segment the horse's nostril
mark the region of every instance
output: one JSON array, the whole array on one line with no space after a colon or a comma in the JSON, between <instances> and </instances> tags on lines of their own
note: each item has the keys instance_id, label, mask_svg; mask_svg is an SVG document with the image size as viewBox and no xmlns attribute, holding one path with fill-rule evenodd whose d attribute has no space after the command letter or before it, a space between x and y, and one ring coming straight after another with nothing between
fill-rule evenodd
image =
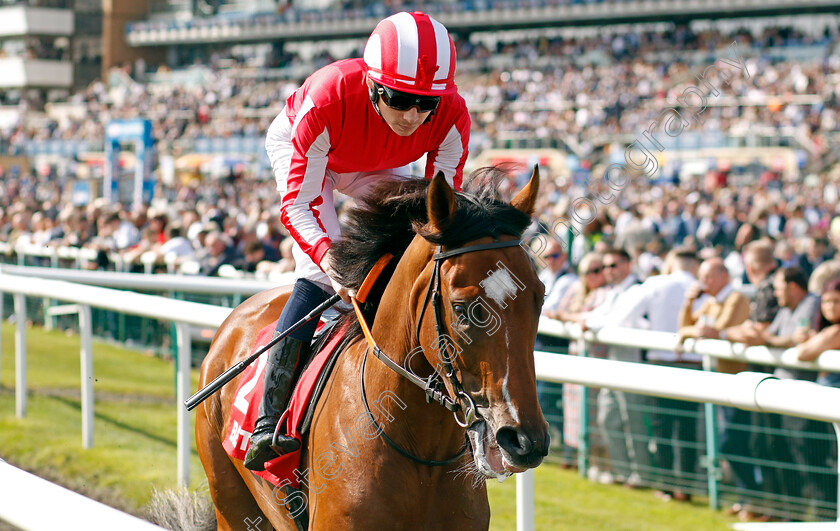
<instances>
[{"instance_id":1,"label":"horse's nostril","mask_svg":"<svg viewBox=\"0 0 840 531\"><path fill-rule=\"evenodd\" d=\"M511 455L525 456L529 454L533 451L533 443L522 431L509 427L503 427L498 430L496 434L496 439L500 446L506 450Z\"/></svg>"},{"instance_id":2,"label":"horse's nostril","mask_svg":"<svg viewBox=\"0 0 840 531\"><path fill-rule=\"evenodd\" d=\"M523 449L521 455L525 455L529 454L533 451L534 447L533 443L530 438L525 435L525 434L521 432L517 432L519 442L519 446Z\"/></svg>"}]
</instances>

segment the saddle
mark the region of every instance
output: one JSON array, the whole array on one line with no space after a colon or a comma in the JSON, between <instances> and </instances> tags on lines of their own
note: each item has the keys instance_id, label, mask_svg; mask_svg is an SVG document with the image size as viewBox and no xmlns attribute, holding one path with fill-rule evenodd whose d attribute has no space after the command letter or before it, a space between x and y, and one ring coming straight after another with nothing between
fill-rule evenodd
<instances>
[{"instance_id":1,"label":"saddle","mask_svg":"<svg viewBox=\"0 0 840 531\"><path fill-rule=\"evenodd\" d=\"M331 373L345 338L345 329L332 331L339 321L319 324L319 335L312 345L312 351L316 353L302 371L286 410L280 420L279 425L285 426L287 435L302 441L309 431L315 406ZM250 436L255 426L263 385L263 378L268 351L243 371L231 410L227 437L223 442L223 446L230 457L242 461L247 453ZM300 462L300 450L277 457L266 463L265 471L254 472L274 485L299 488L299 481L294 473ZM271 340L277 322L268 325L259 332L253 350L260 348Z\"/></svg>"}]
</instances>

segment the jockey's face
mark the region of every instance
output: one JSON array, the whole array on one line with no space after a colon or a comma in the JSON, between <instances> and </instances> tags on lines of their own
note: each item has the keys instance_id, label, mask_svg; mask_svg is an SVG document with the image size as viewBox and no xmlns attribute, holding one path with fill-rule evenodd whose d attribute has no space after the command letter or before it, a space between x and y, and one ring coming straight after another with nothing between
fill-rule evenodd
<instances>
[{"instance_id":1,"label":"jockey's face","mask_svg":"<svg viewBox=\"0 0 840 531\"><path fill-rule=\"evenodd\" d=\"M429 116L431 112L420 112L418 107L414 106L406 110L396 110L387 105L380 95L377 102L380 115L392 130L399 136L409 136L415 132L426 120ZM369 86L372 86L372 82L368 79Z\"/></svg>"},{"instance_id":2,"label":"jockey's face","mask_svg":"<svg viewBox=\"0 0 840 531\"><path fill-rule=\"evenodd\" d=\"M417 107L412 107L407 110L403 111L394 110L382 101L380 96L378 106L382 117L392 130L399 136L410 136L423 124L430 114L430 112L419 112Z\"/></svg>"}]
</instances>

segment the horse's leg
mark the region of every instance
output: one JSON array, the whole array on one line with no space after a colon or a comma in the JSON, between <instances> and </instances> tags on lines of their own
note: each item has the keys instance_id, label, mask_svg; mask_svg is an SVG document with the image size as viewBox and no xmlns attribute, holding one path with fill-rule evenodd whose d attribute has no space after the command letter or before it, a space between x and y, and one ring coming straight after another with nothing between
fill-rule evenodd
<instances>
[{"instance_id":1,"label":"horse's leg","mask_svg":"<svg viewBox=\"0 0 840 531\"><path fill-rule=\"evenodd\" d=\"M225 451L221 441L206 417L204 407L198 407L196 419L196 440L200 458L207 475L211 495L216 511L218 530L249 531L259 528L263 531L268 531L270 524Z\"/></svg>"}]
</instances>

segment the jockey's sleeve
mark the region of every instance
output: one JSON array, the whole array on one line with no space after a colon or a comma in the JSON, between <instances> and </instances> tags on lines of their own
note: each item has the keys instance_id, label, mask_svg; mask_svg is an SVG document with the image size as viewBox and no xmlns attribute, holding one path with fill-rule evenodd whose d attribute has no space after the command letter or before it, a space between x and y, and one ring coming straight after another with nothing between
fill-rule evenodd
<instances>
[{"instance_id":1,"label":"jockey's sleeve","mask_svg":"<svg viewBox=\"0 0 840 531\"><path fill-rule=\"evenodd\" d=\"M462 107L439 146L428 153L425 171L425 178L430 179L439 172L443 172L449 183L457 191L461 191L463 176L463 170L468 155L471 121L465 105L461 99Z\"/></svg>"},{"instance_id":2,"label":"jockey's sleeve","mask_svg":"<svg viewBox=\"0 0 840 531\"><path fill-rule=\"evenodd\" d=\"M329 152L331 145L329 132L325 122L319 118L318 113L314 108L311 100L307 97L297 114L291 130L292 151L288 177L286 182L287 188L281 206L281 221L304 252L308 254L316 264L320 264L322 258L329 248L331 241L320 219L319 207L323 201L321 195L324 185Z\"/></svg>"}]
</instances>

